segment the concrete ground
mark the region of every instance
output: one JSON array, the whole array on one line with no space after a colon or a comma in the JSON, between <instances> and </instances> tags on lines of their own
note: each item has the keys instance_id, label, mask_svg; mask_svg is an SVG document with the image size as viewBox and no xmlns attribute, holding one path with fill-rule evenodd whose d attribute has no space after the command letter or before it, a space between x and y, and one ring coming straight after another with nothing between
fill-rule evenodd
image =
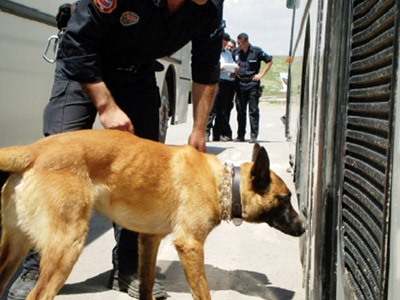
<instances>
[{"instance_id":1,"label":"concrete ground","mask_svg":"<svg viewBox=\"0 0 400 300\"><path fill-rule=\"evenodd\" d=\"M257 225L243 223L240 227L224 222L209 235L205 247L205 256L206 270L213 299L218 300L228 299L241 300L261 299L278 300L305 300L305 295L302 286L302 269L299 256L299 239L284 234L264 224ZM94 213L86 247L74 268L67 282L56 298L60 300L78 299L103 300L133 299L126 294L109 290L106 287L111 268L111 251L114 245L113 230L109 221ZM291 187L293 196L292 175L287 172L289 147L284 136L284 127L280 120L285 111L285 106L281 104L271 104L263 102L259 104L261 113L259 143L267 149L271 162L271 168ZM161 244L158 257L157 278L165 287L171 300L192 299L176 252L170 238L168 236ZM252 143L221 142L209 142L207 151L218 155L223 162L231 162L237 165L251 159ZM176 145L185 144L193 123L190 118L187 123L169 127L167 144ZM236 134L236 117L234 111L230 122ZM291 200L295 208L297 200L294 196ZM5 300L4 295L0 300ZM191 106L189 111L191 116Z\"/></svg>"}]
</instances>

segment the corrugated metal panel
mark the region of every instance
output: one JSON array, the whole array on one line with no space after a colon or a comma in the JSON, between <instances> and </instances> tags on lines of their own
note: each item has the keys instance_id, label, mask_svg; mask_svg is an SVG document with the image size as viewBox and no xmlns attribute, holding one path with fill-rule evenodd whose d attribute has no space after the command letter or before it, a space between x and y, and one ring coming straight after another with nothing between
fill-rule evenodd
<instances>
[{"instance_id":1,"label":"corrugated metal panel","mask_svg":"<svg viewBox=\"0 0 400 300\"><path fill-rule=\"evenodd\" d=\"M388 251L387 247L386 234L388 230L387 214L388 204L387 190L388 174L388 162L390 151L391 116L392 102L391 97L395 32L396 3L392 0L362 0L352 2L353 14L351 40L347 115L346 124L344 163L341 219L344 263L348 283L354 297L358 299L381 299L384 293L386 272L385 261Z\"/></svg>"}]
</instances>

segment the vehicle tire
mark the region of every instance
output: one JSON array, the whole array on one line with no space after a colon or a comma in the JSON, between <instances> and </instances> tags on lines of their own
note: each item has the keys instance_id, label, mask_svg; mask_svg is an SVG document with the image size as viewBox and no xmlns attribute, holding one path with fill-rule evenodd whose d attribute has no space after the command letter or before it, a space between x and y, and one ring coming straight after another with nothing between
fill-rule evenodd
<instances>
[{"instance_id":1,"label":"vehicle tire","mask_svg":"<svg viewBox=\"0 0 400 300\"><path fill-rule=\"evenodd\" d=\"M168 126L169 118L169 93L167 81L164 81L161 93L161 100L159 112L160 112L159 119L159 141L163 143L165 143Z\"/></svg>"}]
</instances>

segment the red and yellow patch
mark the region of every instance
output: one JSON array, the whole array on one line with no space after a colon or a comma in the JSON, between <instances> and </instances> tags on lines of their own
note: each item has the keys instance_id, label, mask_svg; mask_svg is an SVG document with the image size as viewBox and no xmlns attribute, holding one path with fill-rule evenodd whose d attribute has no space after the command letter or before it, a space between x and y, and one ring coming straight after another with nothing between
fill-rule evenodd
<instances>
[{"instance_id":1,"label":"red and yellow patch","mask_svg":"<svg viewBox=\"0 0 400 300\"><path fill-rule=\"evenodd\" d=\"M94 0L94 3L98 9L101 13L111 13L117 6L117 0Z\"/></svg>"},{"instance_id":2,"label":"red and yellow patch","mask_svg":"<svg viewBox=\"0 0 400 300\"><path fill-rule=\"evenodd\" d=\"M128 26L133 25L139 22L139 17L136 13L129 11L125 11L127 12L122 13L120 19L120 21L123 26Z\"/></svg>"}]
</instances>

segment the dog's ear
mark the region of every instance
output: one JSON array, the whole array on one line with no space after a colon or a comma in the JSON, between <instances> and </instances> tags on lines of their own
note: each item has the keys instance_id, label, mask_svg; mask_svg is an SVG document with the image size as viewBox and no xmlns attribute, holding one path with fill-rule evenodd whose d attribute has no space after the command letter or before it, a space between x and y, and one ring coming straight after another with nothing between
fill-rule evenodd
<instances>
[{"instance_id":1,"label":"dog's ear","mask_svg":"<svg viewBox=\"0 0 400 300\"><path fill-rule=\"evenodd\" d=\"M269 189L270 181L271 183L270 172L270 161L267 152L264 147L260 147L260 145L256 144L253 150L253 159L254 163L252 167L251 174L254 190L261 192ZM255 151L258 146L259 149L255 155Z\"/></svg>"},{"instance_id":2,"label":"dog's ear","mask_svg":"<svg viewBox=\"0 0 400 300\"><path fill-rule=\"evenodd\" d=\"M258 143L255 143L253 148L252 157L252 159L253 163L256 159L259 151L260 151L261 147Z\"/></svg>"}]
</instances>

